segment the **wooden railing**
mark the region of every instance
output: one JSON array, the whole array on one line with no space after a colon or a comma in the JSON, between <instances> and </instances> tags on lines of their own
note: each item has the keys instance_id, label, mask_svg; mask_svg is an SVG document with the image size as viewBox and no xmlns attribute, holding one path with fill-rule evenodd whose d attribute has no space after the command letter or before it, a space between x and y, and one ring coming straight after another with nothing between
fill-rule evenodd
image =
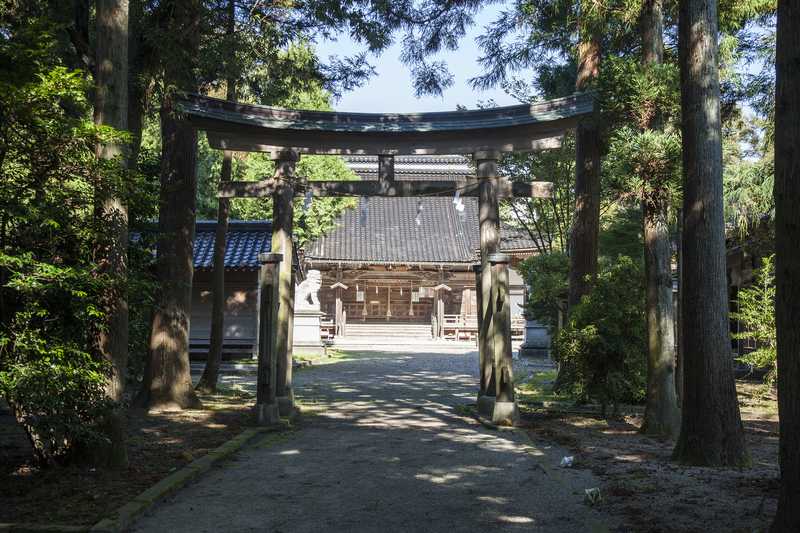
<instances>
[{"instance_id":1,"label":"wooden railing","mask_svg":"<svg viewBox=\"0 0 800 533\"><path fill-rule=\"evenodd\" d=\"M477 315L463 315L447 314L443 316L443 333L445 338L457 340L471 340L477 338L478 330ZM524 338L525 330L525 318L522 316L512 316L511 325L511 330L512 338L516 339L520 339Z\"/></svg>"},{"instance_id":2,"label":"wooden railing","mask_svg":"<svg viewBox=\"0 0 800 533\"><path fill-rule=\"evenodd\" d=\"M445 339L462 340L472 340L477 338L478 330L477 315L451 315L445 314L443 317L443 334Z\"/></svg>"}]
</instances>

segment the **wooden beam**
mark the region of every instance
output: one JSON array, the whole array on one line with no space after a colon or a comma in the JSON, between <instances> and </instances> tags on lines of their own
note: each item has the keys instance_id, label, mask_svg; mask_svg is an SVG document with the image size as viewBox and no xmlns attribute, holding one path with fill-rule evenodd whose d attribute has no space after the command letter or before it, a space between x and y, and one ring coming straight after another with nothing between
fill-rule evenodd
<instances>
[{"instance_id":1,"label":"wooden beam","mask_svg":"<svg viewBox=\"0 0 800 533\"><path fill-rule=\"evenodd\" d=\"M218 125L192 119L192 124L207 132L207 138L211 148L234 151L274 153L289 150L302 154L333 155L370 155L388 153L399 155L435 155L468 154L480 150L498 150L502 152L533 152L561 148L564 133L575 128L578 120L571 118L541 125L527 126L521 129L507 128L511 132L500 132L489 130L480 130L430 135L413 134L391 135L377 133L343 134L308 132L273 132L267 136L261 131L247 132L245 127L237 127L229 131L217 131Z\"/></svg>"},{"instance_id":2,"label":"wooden beam","mask_svg":"<svg viewBox=\"0 0 800 533\"><path fill-rule=\"evenodd\" d=\"M462 197L478 196L480 179L471 177L455 181L314 181L296 184L295 195L302 196L308 191L315 197L346 196L417 197L422 196L452 196L456 189L460 189ZM218 196L224 198L270 197L280 188L280 183L272 179L256 181L237 181L221 183ZM538 198L550 198L553 194L553 184L549 182L518 182L503 178L497 178L497 196L501 199L515 197Z\"/></svg>"}]
</instances>

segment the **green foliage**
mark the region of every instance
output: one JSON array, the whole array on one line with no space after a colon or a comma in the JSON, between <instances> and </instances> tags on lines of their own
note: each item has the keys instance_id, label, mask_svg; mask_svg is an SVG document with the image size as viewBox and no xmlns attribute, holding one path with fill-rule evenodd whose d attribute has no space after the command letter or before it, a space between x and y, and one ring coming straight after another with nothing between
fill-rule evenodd
<instances>
[{"instance_id":1,"label":"green foliage","mask_svg":"<svg viewBox=\"0 0 800 533\"><path fill-rule=\"evenodd\" d=\"M526 314L540 323L547 326L552 336L557 332L559 313L565 313L568 282L569 258L562 252L553 252L548 254L532 256L523 261L519 267L519 272L525 280L529 290L529 299L526 305Z\"/></svg>"},{"instance_id":2,"label":"green foliage","mask_svg":"<svg viewBox=\"0 0 800 533\"><path fill-rule=\"evenodd\" d=\"M679 126L680 110L678 69L674 63L643 66L637 57L621 58L611 57L603 64L599 84L606 134L608 138L608 152L604 160L603 172L605 185L615 190L621 199L648 202L673 202L679 198L681 178L681 158L682 150Z\"/></svg>"},{"instance_id":3,"label":"green foliage","mask_svg":"<svg viewBox=\"0 0 800 533\"><path fill-rule=\"evenodd\" d=\"M67 459L77 447L85 449L104 437L98 426L113 406L106 398L104 388L108 370L103 361L96 360L87 350L87 327L102 316L95 304L104 281L80 266L68 267L37 261L29 254L11 255L0 254L0 266L7 279L5 287L19 300L12 319L4 324L0 334L0 390L28 433L40 462L47 463Z\"/></svg>"},{"instance_id":4,"label":"green foliage","mask_svg":"<svg viewBox=\"0 0 800 533\"><path fill-rule=\"evenodd\" d=\"M763 221L771 221L774 217L773 185L774 181L773 145L771 139L764 135L764 121L756 117L742 114L730 118L724 125L723 160L724 172L723 177L725 218L729 228L736 229L737 237L744 240L756 233Z\"/></svg>"},{"instance_id":5,"label":"green foliage","mask_svg":"<svg viewBox=\"0 0 800 533\"><path fill-rule=\"evenodd\" d=\"M77 450L84 450L103 438L99 427L111 407L104 394L108 368L95 354L91 334L103 326L102 295L110 285L121 282L100 274L93 259L94 245L104 233L94 215L95 192L102 188L115 189L131 208L132 221L151 215L141 207L152 202L150 185L141 175L122 172L118 161L98 161L94 153L97 142L121 142L127 136L111 129L93 125L88 95L91 84L84 73L60 65L54 42L45 31L38 43L28 35L35 25L22 31L2 34L0 41L0 240L0 389L33 443L38 459L46 464L66 460ZM138 287L122 284L123 291Z\"/></svg>"},{"instance_id":6,"label":"green foliage","mask_svg":"<svg viewBox=\"0 0 800 533\"><path fill-rule=\"evenodd\" d=\"M633 195L646 198L658 194L678 195L681 173L681 157L682 151L680 134L674 130L657 130L651 129L637 130L628 126L622 126L612 134L610 151L607 161L616 186L622 191L630 191Z\"/></svg>"},{"instance_id":7,"label":"green foliage","mask_svg":"<svg viewBox=\"0 0 800 533\"><path fill-rule=\"evenodd\" d=\"M555 390L570 393L581 401L594 400L600 402L604 410L607 404L628 403L638 403L644 400L646 381L646 351L644 301L644 282L642 270L638 263L627 257L620 256L614 262L603 265L593 291L572 309L568 323L559 333L554 342L554 354L562 369Z\"/></svg>"},{"instance_id":8,"label":"green foliage","mask_svg":"<svg viewBox=\"0 0 800 533\"><path fill-rule=\"evenodd\" d=\"M619 121L626 121L641 129L645 129L656 119L669 124L674 123L680 116L679 72L676 63L668 63L643 65L637 56L632 57L610 57L604 60L598 83L598 88L605 124L612 126Z\"/></svg>"},{"instance_id":9,"label":"green foliage","mask_svg":"<svg viewBox=\"0 0 800 533\"><path fill-rule=\"evenodd\" d=\"M763 381L769 390L773 387L777 379L777 348L775 310L775 278L774 255L763 258L762 266L757 270L753 284L740 290L738 294L738 311L730 314L732 318L739 321L743 329L739 333L733 334L733 339L748 340L755 342L757 349L740 357L740 361L755 368L768 370Z\"/></svg>"},{"instance_id":10,"label":"green foliage","mask_svg":"<svg viewBox=\"0 0 800 533\"><path fill-rule=\"evenodd\" d=\"M566 135L561 148L522 154L510 154L501 159L500 173L510 177L527 181L541 180L553 183L553 196L549 198L514 199L501 203L501 214L502 218L525 230L536 244L538 253L566 252L569 239L569 231L574 209L574 135Z\"/></svg>"},{"instance_id":11,"label":"green foliage","mask_svg":"<svg viewBox=\"0 0 800 533\"><path fill-rule=\"evenodd\" d=\"M610 261L620 255L628 256L640 263L643 261L643 247L642 216L640 206L634 203L631 207L625 203L619 202L611 205L601 217L601 225L599 235L599 256Z\"/></svg>"}]
</instances>

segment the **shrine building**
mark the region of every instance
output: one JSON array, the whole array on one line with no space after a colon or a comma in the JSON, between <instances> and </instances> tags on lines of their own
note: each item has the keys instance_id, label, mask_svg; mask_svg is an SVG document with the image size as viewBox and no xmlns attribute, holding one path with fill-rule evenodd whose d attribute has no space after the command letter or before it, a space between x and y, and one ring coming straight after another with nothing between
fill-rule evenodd
<instances>
[{"instance_id":1,"label":"shrine building","mask_svg":"<svg viewBox=\"0 0 800 533\"><path fill-rule=\"evenodd\" d=\"M319 293L323 340L338 342L366 337L462 340L474 340L477 335L477 302L473 266L479 262L479 241L477 199L473 197L380 198L359 198L357 207L341 214L332 230L300 251L299 258L304 271L319 270L323 281ZM258 253L269 253L272 227L269 221L230 221L225 257L226 279L225 340L224 351L227 357L248 357L256 353L258 309ZM198 221L195 234L193 299L190 340L193 356L204 356L208 349L211 314L211 276L216 221ZM535 252L534 243L526 232L501 225L501 250L511 256L510 293L513 337L522 339L525 323L522 313L525 296L524 282L513 268ZM395 161L396 180L457 180L474 172L469 159L462 156L403 156ZM377 180L378 156L345 156L346 164L363 180Z\"/></svg>"},{"instance_id":2,"label":"shrine building","mask_svg":"<svg viewBox=\"0 0 800 533\"><path fill-rule=\"evenodd\" d=\"M474 339L477 334L477 311L476 282L473 266L479 263L479 236L478 203L475 197L392 197L359 198L357 207L342 213L333 230L305 247L301 260L306 271L319 270L323 276L319 297L323 317L323 334L335 340L365 336L463 340ZM455 182L475 173L469 157L457 156L397 156L393 165L397 182L430 180ZM527 233L501 224L501 251L511 256L510 293L513 336L522 338L525 325L522 315L525 289L523 281L513 268L535 252L535 245ZM348 166L364 181L378 180L378 156L344 156Z\"/></svg>"}]
</instances>

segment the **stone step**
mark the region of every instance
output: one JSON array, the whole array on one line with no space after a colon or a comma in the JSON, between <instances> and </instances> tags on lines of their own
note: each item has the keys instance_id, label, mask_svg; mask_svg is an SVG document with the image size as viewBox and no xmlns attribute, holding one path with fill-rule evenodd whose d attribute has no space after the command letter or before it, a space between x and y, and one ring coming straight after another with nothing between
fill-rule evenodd
<instances>
[{"instance_id":1,"label":"stone step","mask_svg":"<svg viewBox=\"0 0 800 533\"><path fill-rule=\"evenodd\" d=\"M426 338L418 337L366 336L354 337L349 336L344 338L335 338L333 342L333 346L343 349L353 348L356 349L360 348L379 347L390 349L400 349L412 347L416 350L426 347L440 349L456 349L472 351L477 349L476 343L467 341L434 340L429 337Z\"/></svg>"},{"instance_id":2,"label":"stone step","mask_svg":"<svg viewBox=\"0 0 800 533\"><path fill-rule=\"evenodd\" d=\"M355 325L347 324L347 337L360 337L364 336L375 337L408 337L412 338L419 337L429 339L431 338L431 327L428 325L413 326L409 325L375 325L371 324L363 325Z\"/></svg>"}]
</instances>

